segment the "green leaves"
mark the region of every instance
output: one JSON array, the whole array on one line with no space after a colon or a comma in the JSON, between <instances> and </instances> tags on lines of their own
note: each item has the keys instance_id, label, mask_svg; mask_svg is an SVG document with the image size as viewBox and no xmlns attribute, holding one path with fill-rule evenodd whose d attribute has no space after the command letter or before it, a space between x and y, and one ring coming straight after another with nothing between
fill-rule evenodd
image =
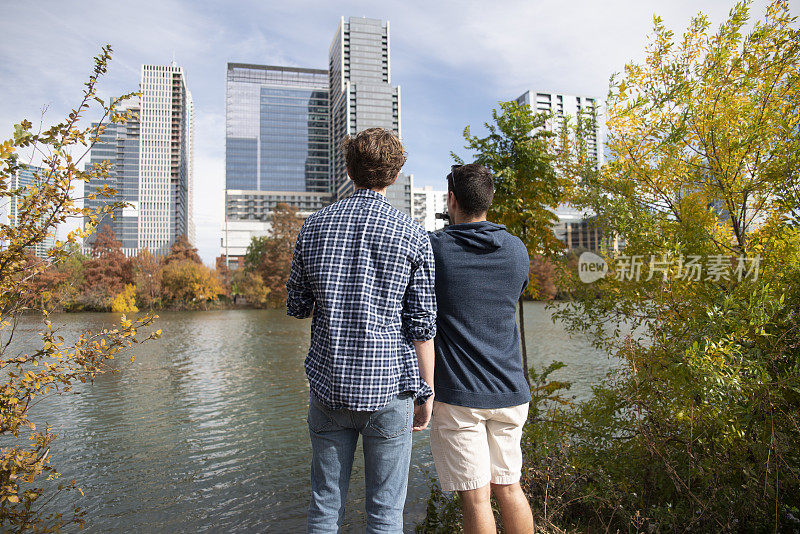
<instances>
[{"instance_id":1,"label":"green leaves","mask_svg":"<svg viewBox=\"0 0 800 534\"><path fill-rule=\"evenodd\" d=\"M496 193L488 216L490 220L505 225L511 233L521 238L531 254L552 255L563 247L553 234L551 227L558 220L553 211L565 197L564 181L556 172L554 165L555 153L553 142L555 135L546 128L547 114L533 114L529 106L521 106L513 101L500 103L500 108L492 110L492 122L483 124L489 133L486 137L473 136L468 125L464 131L465 147L474 153L474 162L488 167L496 177ZM464 161L452 154L458 163Z\"/></svg>"}]
</instances>

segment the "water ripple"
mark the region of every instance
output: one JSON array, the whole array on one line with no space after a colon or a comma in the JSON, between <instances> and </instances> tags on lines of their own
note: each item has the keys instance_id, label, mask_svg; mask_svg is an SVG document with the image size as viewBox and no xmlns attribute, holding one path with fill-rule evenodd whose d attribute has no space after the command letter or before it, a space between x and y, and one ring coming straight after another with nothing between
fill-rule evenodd
<instances>
[{"instance_id":1,"label":"water ripple","mask_svg":"<svg viewBox=\"0 0 800 534\"><path fill-rule=\"evenodd\" d=\"M53 447L53 465L59 468L64 479L77 479L86 496L76 493L62 494L50 504L53 511L67 512L76 504L89 511L85 532L303 532L309 489L309 445L306 421L308 388L302 364L308 349L309 322L290 319L280 310L187 313L163 313L157 322L165 337L137 348L135 362L114 361L121 373L100 375L93 384L81 384L76 395L48 399L37 406L32 418L38 423L48 421L59 436ZM540 367L557 358L569 364L557 377L577 382L572 391L585 395L591 382L604 375L611 362L582 341L570 340L559 325L553 325L540 303L526 307L526 329L532 364ZM423 469L433 470L429 452L427 431L415 435L406 513L407 531L424 515L427 490ZM356 455L344 531L362 531L364 523L363 456L359 445ZM115 320L112 314L55 315L53 323L61 323L68 340L84 329L98 330ZM34 319L27 320L23 331L32 336L38 329Z\"/></svg>"}]
</instances>

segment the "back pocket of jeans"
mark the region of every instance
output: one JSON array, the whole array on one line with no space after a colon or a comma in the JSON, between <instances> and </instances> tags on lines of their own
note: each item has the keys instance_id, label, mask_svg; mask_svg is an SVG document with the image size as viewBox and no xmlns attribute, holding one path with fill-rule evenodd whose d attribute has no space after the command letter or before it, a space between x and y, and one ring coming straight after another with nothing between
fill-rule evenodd
<instances>
[{"instance_id":1,"label":"back pocket of jeans","mask_svg":"<svg viewBox=\"0 0 800 534\"><path fill-rule=\"evenodd\" d=\"M411 428L412 407L412 400L408 397L403 398L395 398L385 407L373 413L366 428L363 430L366 435L379 436L385 438L391 438L399 436Z\"/></svg>"},{"instance_id":2,"label":"back pocket of jeans","mask_svg":"<svg viewBox=\"0 0 800 534\"><path fill-rule=\"evenodd\" d=\"M307 420L309 427L313 432L318 433L335 430L339 428L339 426L325 408L312 401L309 406L309 408Z\"/></svg>"}]
</instances>

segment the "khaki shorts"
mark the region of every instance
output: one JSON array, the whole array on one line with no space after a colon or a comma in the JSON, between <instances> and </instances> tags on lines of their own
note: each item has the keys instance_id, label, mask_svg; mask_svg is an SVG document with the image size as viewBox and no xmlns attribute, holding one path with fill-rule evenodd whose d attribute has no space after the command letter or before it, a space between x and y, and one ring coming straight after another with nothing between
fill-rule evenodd
<instances>
[{"instance_id":1,"label":"khaki shorts","mask_svg":"<svg viewBox=\"0 0 800 534\"><path fill-rule=\"evenodd\" d=\"M511 484L520 481L522 464L521 439L522 427L528 416L528 403L512 407L496 409L475 409L434 401L430 436L431 450L442 491L465 491L482 487L490 483L499 484Z\"/></svg>"}]
</instances>

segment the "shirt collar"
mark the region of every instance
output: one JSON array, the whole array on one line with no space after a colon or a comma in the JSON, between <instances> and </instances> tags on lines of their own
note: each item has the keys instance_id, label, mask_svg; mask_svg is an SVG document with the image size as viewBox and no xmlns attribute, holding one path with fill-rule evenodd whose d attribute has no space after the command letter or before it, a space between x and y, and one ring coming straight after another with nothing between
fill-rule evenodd
<instances>
[{"instance_id":1,"label":"shirt collar","mask_svg":"<svg viewBox=\"0 0 800 534\"><path fill-rule=\"evenodd\" d=\"M354 197L366 197L376 199L388 203L386 196L379 193L370 189L356 189L352 195Z\"/></svg>"}]
</instances>

